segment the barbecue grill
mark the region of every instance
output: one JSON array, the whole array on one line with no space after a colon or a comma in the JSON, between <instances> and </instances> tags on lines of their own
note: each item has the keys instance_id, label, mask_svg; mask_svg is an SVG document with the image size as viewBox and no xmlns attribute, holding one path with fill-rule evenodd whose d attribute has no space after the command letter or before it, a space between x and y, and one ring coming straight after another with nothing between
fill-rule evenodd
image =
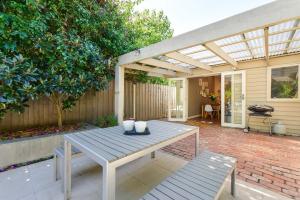
<instances>
[{"instance_id":1,"label":"barbecue grill","mask_svg":"<svg viewBox=\"0 0 300 200\"><path fill-rule=\"evenodd\" d=\"M264 105L250 105L248 108L248 109L250 112L248 114L248 119L247 126L248 132L250 129L249 124L251 116L252 117L258 117L263 118L263 123L265 123L267 119L268 120L269 130L269 134L272 135L272 114L270 113L274 112L274 108L272 106Z\"/></svg>"}]
</instances>

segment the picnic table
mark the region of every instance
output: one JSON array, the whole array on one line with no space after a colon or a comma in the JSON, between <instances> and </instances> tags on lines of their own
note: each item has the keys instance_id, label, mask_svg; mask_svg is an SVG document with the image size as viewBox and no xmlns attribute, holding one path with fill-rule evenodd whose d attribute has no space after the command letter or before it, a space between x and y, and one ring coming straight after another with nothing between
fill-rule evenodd
<instances>
[{"instance_id":1,"label":"picnic table","mask_svg":"<svg viewBox=\"0 0 300 200\"><path fill-rule=\"evenodd\" d=\"M66 200L71 198L71 163L72 153L71 148L74 146L87 156L102 166L103 179L102 180L102 200L115 200L116 174L116 168L144 156L173 143L174 143L184 138L195 134L195 153L198 154L199 142L199 127L192 126L176 123L172 123L164 121L152 120L147 122L147 125L151 133L150 135L130 136L123 134L124 130L122 126L118 126L107 128L100 128L82 131L70 134L64 136L65 159L64 170L64 197Z\"/></svg>"}]
</instances>

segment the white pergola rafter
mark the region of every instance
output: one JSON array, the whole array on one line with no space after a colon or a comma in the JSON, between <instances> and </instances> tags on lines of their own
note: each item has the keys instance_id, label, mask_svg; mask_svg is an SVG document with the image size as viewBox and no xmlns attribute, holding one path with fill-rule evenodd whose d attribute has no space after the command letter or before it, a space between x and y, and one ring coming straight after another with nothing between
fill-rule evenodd
<instances>
[{"instance_id":1,"label":"white pergola rafter","mask_svg":"<svg viewBox=\"0 0 300 200\"><path fill-rule=\"evenodd\" d=\"M269 27L265 27L264 30L264 47L265 55L265 59L267 63L268 65L269 63L269 53L270 55L269 50Z\"/></svg>"},{"instance_id":2,"label":"white pergola rafter","mask_svg":"<svg viewBox=\"0 0 300 200\"><path fill-rule=\"evenodd\" d=\"M224 51L217 45L213 42L207 42L209 43L205 43L204 46L211 51L221 58L225 61L232 65L233 67L237 67L238 63L232 58Z\"/></svg>"},{"instance_id":3,"label":"white pergola rafter","mask_svg":"<svg viewBox=\"0 0 300 200\"><path fill-rule=\"evenodd\" d=\"M125 65L123 66L127 69L130 69L139 70L143 71L156 74L160 74L170 76L176 76L176 72L169 70L153 67L151 67L139 64L133 63L135 64L131 64Z\"/></svg>"},{"instance_id":4,"label":"white pergola rafter","mask_svg":"<svg viewBox=\"0 0 300 200\"><path fill-rule=\"evenodd\" d=\"M173 59L177 60L181 62L189 64L194 66L200 68L210 71L212 71L212 67L206 64L191 58L191 57L185 55L177 52L174 52L170 53L164 55L166 56Z\"/></svg>"},{"instance_id":5,"label":"white pergola rafter","mask_svg":"<svg viewBox=\"0 0 300 200\"><path fill-rule=\"evenodd\" d=\"M158 67L162 68L176 71L185 73L190 74L192 74L191 70L187 68L181 67L171 63L163 61L157 59L149 58L150 59L145 59L138 62L152 66Z\"/></svg>"},{"instance_id":6,"label":"white pergola rafter","mask_svg":"<svg viewBox=\"0 0 300 200\"><path fill-rule=\"evenodd\" d=\"M138 54L136 51L128 53L119 57L119 61L118 65L130 64L142 60L155 57L176 51L213 41L245 32L258 29L292 19L299 18L300 2L299 0L285 0L283 1L276 1L231 17L225 19L200 28L195 30L163 41L140 49ZM280 9L280 15L270 14L278 12Z\"/></svg>"}]
</instances>

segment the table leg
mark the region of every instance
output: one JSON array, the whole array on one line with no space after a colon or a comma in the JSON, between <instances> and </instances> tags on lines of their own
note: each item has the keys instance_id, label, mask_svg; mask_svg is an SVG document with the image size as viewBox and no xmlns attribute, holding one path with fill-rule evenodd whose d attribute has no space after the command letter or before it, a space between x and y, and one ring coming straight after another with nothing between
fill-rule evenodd
<instances>
[{"instance_id":1,"label":"table leg","mask_svg":"<svg viewBox=\"0 0 300 200\"><path fill-rule=\"evenodd\" d=\"M151 152L151 159L154 159L155 157L155 151Z\"/></svg>"},{"instance_id":2,"label":"table leg","mask_svg":"<svg viewBox=\"0 0 300 200\"><path fill-rule=\"evenodd\" d=\"M116 168L111 166L108 164L105 166L103 166L103 171L102 192L102 200L115 200L115 196L116 178Z\"/></svg>"},{"instance_id":3,"label":"table leg","mask_svg":"<svg viewBox=\"0 0 300 200\"><path fill-rule=\"evenodd\" d=\"M198 156L199 154L199 145L200 147L199 140L199 127L197 131L195 134L195 156Z\"/></svg>"},{"instance_id":4,"label":"table leg","mask_svg":"<svg viewBox=\"0 0 300 200\"><path fill-rule=\"evenodd\" d=\"M236 175L236 169L234 169L231 175L231 195L235 197L236 193L235 183Z\"/></svg>"},{"instance_id":5,"label":"table leg","mask_svg":"<svg viewBox=\"0 0 300 200\"><path fill-rule=\"evenodd\" d=\"M64 150L65 154L64 158L64 183L63 181L64 187L64 198L65 200L69 200L71 197L71 155L71 144L69 142L65 141L64 144Z\"/></svg>"}]
</instances>

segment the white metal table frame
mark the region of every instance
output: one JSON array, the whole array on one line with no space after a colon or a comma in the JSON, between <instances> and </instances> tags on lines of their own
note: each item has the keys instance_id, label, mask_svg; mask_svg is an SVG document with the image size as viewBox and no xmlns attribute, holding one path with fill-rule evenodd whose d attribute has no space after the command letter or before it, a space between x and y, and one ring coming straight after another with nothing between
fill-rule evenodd
<instances>
[{"instance_id":1,"label":"white metal table frame","mask_svg":"<svg viewBox=\"0 0 300 200\"><path fill-rule=\"evenodd\" d=\"M197 157L199 150L199 127L191 130L169 139L162 142L158 142L155 144L125 157L118 159L114 161L110 162L106 159L92 150L93 149L83 145L77 141L72 138L72 134L64 136L65 159L64 168L64 199L67 200L71 199L71 171L72 165L71 159L72 155L71 149L72 145L77 148L100 165L102 166L103 179L102 180L102 200L115 200L116 175L116 168L137 159L178 141L194 134L195 136L195 154Z\"/></svg>"}]
</instances>

